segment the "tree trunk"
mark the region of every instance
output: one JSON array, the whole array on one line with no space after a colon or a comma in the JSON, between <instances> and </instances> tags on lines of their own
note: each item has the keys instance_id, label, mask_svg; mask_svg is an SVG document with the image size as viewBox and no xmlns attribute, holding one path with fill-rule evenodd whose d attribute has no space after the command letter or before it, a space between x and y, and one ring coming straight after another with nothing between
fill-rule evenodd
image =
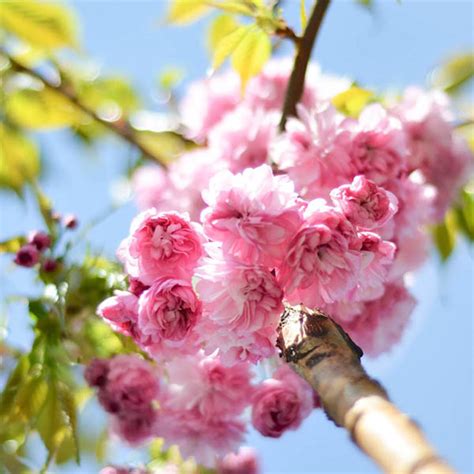
<instances>
[{"instance_id":1,"label":"tree trunk","mask_svg":"<svg viewBox=\"0 0 474 474\"><path fill-rule=\"evenodd\" d=\"M328 416L336 425L346 428L355 444L377 463L385 472L403 474L450 473L454 472L437 454L427 441L418 426L390 402L384 388L376 381L368 376L360 362L362 351L349 337L341 327L324 314L316 310L311 310L301 305L293 307L288 306L283 313L280 328L279 346L283 357L296 372L309 382L319 395L323 407Z\"/></svg>"}]
</instances>

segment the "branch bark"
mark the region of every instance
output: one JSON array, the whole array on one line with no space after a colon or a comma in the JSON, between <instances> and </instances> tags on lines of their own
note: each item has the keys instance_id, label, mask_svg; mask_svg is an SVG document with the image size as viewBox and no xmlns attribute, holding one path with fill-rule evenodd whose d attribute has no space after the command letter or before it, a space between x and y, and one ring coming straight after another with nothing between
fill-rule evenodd
<instances>
[{"instance_id":1,"label":"branch bark","mask_svg":"<svg viewBox=\"0 0 474 474\"><path fill-rule=\"evenodd\" d=\"M46 87L60 94L64 97L80 110L95 121L101 124L136 148L142 153L144 157L153 161L162 167L166 168L165 162L158 156L154 154L144 147L137 139L132 127L129 122L123 119L116 121L107 121L100 117L96 112L85 105L70 87L60 82L56 84L43 76L36 71L22 64L4 50L0 48L0 54L6 57L16 71L24 73L40 81Z\"/></svg>"},{"instance_id":2,"label":"branch bark","mask_svg":"<svg viewBox=\"0 0 474 474\"><path fill-rule=\"evenodd\" d=\"M338 426L342 426L349 432L354 443L368 455L387 473L406 474L442 474L454 472L437 454L427 441L419 427L391 403L385 390L378 382L368 376L360 362L362 351L337 324L324 314L318 311L313 311L301 305L285 308L280 325L279 345L283 359L315 389L328 416Z\"/></svg>"},{"instance_id":3,"label":"branch bark","mask_svg":"<svg viewBox=\"0 0 474 474\"><path fill-rule=\"evenodd\" d=\"M304 33L298 45L298 50L291 75L288 84L285 97L281 120L279 126L281 132L285 129L286 122L288 117L296 114L296 105L299 101L303 91L306 71L312 50L329 4L331 0L317 0Z\"/></svg>"}]
</instances>

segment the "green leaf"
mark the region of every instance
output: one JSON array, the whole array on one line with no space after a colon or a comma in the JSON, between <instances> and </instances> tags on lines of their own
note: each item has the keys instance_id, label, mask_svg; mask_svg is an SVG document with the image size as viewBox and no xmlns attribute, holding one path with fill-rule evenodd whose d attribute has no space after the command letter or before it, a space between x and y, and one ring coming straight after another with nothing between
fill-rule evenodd
<instances>
[{"instance_id":1,"label":"green leaf","mask_svg":"<svg viewBox=\"0 0 474 474\"><path fill-rule=\"evenodd\" d=\"M70 9L61 3L53 2L46 2L35 0L29 0L15 1L11 0L9 1L2 1L0 20L0 26L27 42L39 48L52 49L62 47L77 47L78 43L76 23L75 19Z\"/></svg>"},{"instance_id":2,"label":"green leaf","mask_svg":"<svg viewBox=\"0 0 474 474\"><path fill-rule=\"evenodd\" d=\"M19 391L16 404L21 413L27 420L37 416L40 412L45 402L48 391L48 385L43 377L43 374L38 375L40 376L29 379L28 382L23 385Z\"/></svg>"},{"instance_id":3,"label":"green leaf","mask_svg":"<svg viewBox=\"0 0 474 474\"><path fill-rule=\"evenodd\" d=\"M244 91L248 80L259 73L271 55L271 41L268 35L260 29L255 28L251 28L242 39L231 56L231 62L233 67L239 75L241 80L241 85L242 91Z\"/></svg>"},{"instance_id":4,"label":"green leaf","mask_svg":"<svg viewBox=\"0 0 474 474\"><path fill-rule=\"evenodd\" d=\"M219 68L228 57L232 54L239 44L243 39L254 27L252 26L240 26L222 38L216 46L214 52L213 57L212 68L215 70Z\"/></svg>"},{"instance_id":5,"label":"green leaf","mask_svg":"<svg viewBox=\"0 0 474 474\"><path fill-rule=\"evenodd\" d=\"M20 132L5 124L0 123L0 187L6 187L14 190L19 193L25 184L32 181L38 177L40 169L40 165L39 154L36 145Z\"/></svg>"},{"instance_id":6,"label":"green leaf","mask_svg":"<svg viewBox=\"0 0 474 474\"><path fill-rule=\"evenodd\" d=\"M148 150L153 154L159 156L166 163L172 162L185 151L189 150L191 145L178 134L174 132L162 132L140 131L135 134L138 141Z\"/></svg>"},{"instance_id":7,"label":"green leaf","mask_svg":"<svg viewBox=\"0 0 474 474\"><path fill-rule=\"evenodd\" d=\"M210 7L205 0L170 0L170 4L167 15L166 21L173 24L182 25L190 23L200 18L210 11Z\"/></svg>"},{"instance_id":8,"label":"green leaf","mask_svg":"<svg viewBox=\"0 0 474 474\"><path fill-rule=\"evenodd\" d=\"M456 218L453 211L448 211L444 221L434 226L432 230L433 239L442 261L446 261L448 259L455 247L456 239Z\"/></svg>"},{"instance_id":9,"label":"green leaf","mask_svg":"<svg viewBox=\"0 0 474 474\"><path fill-rule=\"evenodd\" d=\"M58 393L60 401L61 401L62 409L66 417L66 423L70 431L70 436L72 439L74 447L75 457L77 464L81 463L80 462L80 456L78 434L77 415L77 411L76 402L70 388L62 383L58 383Z\"/></svg>"},{"instance_id":10,"label":"green leaf","mask_svg":"<svg viewBox=\"0 0 474 474\"><path fill-rule=\"evenodd\" d=\"M365 106L374 98L374 93L368 90L355 86L351 86L349 89L333 97L332 102L335 107L342 113L348 116L357 117Z\"/></svg>"},{"instance_id":11,"label":"green leaf","mask_svg":"<svg viewBox=\"0 0 474 474\"><path fill-rule=\"evenodd\" d=\"M29 360L27 356L22 356L19 360L15 368L9 377L0 398L0 418L7 417L11 414L12 409L20 387L24 384L27 379L28 373L30 366Z\"/></svg>"},{"instance_id":12,"label":"green leaf","mask_svg":"<svg viewBox=\"0 0 474 474\"><path fill-rule=\"evenodd\" d=\"M16 253L21 247L23 245L26 243L26 238L23 236L17 236L0 242L0 254L3 253Z\"/></svg>"},{"instance_id":13,"label":"green leaf","mask_svg":"<svg viewBox=\"0 0 474 474\"><path fill-rule=\"evenodd\" d=\"M5 109L8 119L22 127L33 129L50 129L67 127L81 122L83 115L70 101L60 94L48 88L44 88L40 90L34 89L25 89L17 90L6 97Z\"/></svg>"},{"instance_id":14,"label":"green leaf","mask_svg":"<svg viewBox=\"0 0 474 474\"><path fill-rule=\"evenodd\" d=\"M452 57L439 67L432 73L431 80L434 87L441 89L448 93L453 94L457 93L464 84L474 77L474 53L460 54Z\"/></svg>"},{"instance_id":15,"label":"green leaf","mask_svg":"<svg viewBox=\"0 0 474 474\"><path fill-rule=\"evenodd\" d=\"M460 203L455 209L458 225L463 234L471 241L474 241L474 185L469 186L468 184L461 192Z\"/></svg>"},{"instance_id":16,"label":"green leaf","mask_svg":"<svg viewBox=\"0 0 474 474\"><path fill-rule=\"evenodd\" d=\"M302 31L304 31L306 27L307 23L307 18L306 9L305 0L300 0L300 19L301 27Z\"/></svg>"},{"instance_id":17,"label":"green leaf","mask_svg":"<svg viewBox=\"0 0 474 474\"><path fill-rule=\"evenodd\" d=\"M40 212L47 227L51 234L56 235L56 223L53 217L53 209L51 201L44 193L36 183L33 183L33 190Z\"/></svg>"},{"instance_id":18,"label":"green leaf","mask_svg":"<svg viewBox=\"0 0 474 474\"><path fill-rule=\"evenodd\" d=\"M160 74L158 79L158 83L161 89L165 91L170 91L175 88L184 77L184 73L182 69L175 67L166 67Z\"/></svg>"},{"instance_id":19,"label":"green leaf","mask_svg":"<svg viewBox=\"0 0 474 474\"><path fill-rule=\"evenodd\" d=\"M215 52L218 46L222 39L237 29L239 25L235 20L233 16L228 14L223 14L216 17L213 21L208 32L208 42L211 52Z\"/></svg>"}]
</instances>

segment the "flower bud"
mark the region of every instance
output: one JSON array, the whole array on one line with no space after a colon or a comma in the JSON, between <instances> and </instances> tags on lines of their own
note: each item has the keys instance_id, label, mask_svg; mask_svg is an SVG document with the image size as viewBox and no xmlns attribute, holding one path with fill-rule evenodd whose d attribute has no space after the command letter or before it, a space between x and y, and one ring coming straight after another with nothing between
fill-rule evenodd
<instances>
[{"instance_id":1,"label":"flower bud","mask_svg":"<svg viewBox=\"0 0 474 474\"><path fill-rule=\"evenodd\" d=\"M69 215L64 216L63 221L63 225L68 229L73 229L77 228L78 224L78 221L76 216L72 214L67 214Z\"/></svg>"},{"instance_id":2,"label":"flower bud","mask_svg":"<svg viewBox=\"0 0 474 474\"><path fill-rule=\"evenodd\" d=\"M42 252L47 249L51 246L51 238L48 234L43 231L33 231L29 233L28 242L36 247L39 252Z\"/></svg>"},{"instance_id":3,"label":"flower bud","mask_svg":"<svg viewBox=\"0 0 474 474\"><path fill-rule=\"evenodd\" d=\"M45 260L42 265L42 270L47 273L51 273L55 271L57 269L58 265L58 264L57 260L50 258L49 258Z\"/></svg>"},{"instance_id":4,"label":"flower bud","mask_svg":"<svg viewBox=\"0 0 474 474\"><path fill-rule=\"evenodd\" d=\"M39 252L36 246L32 244L26 244L20 248L16 254L14 261L17 265L25 267L32 267L38 262L39 258Z\"/></svg>"}]
</instances>

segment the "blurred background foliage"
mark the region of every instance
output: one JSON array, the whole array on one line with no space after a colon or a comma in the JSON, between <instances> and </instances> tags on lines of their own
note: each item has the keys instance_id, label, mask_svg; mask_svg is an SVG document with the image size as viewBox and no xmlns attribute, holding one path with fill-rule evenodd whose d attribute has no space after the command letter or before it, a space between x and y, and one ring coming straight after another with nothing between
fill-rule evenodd
<instances>
[{"instance_id":1,"label":"blurred background foliage","mask_svg":"<svg viewBox=\"0 0 474 474\"><path fill-rule=\"evenodd\" d=\"M21 353L0 338L0 354L3 372L8 373L0 399L0 470L15 473L32 471L27 449L30 433L38 433L48 453L43 466L44 472L52 465L80 459L81 451L91 451L101 460L107 440L106 432L95 438L88 433L78 434L78 412L92 394L83 384L81 365L96 357L108 357L118 353L137 350L129 340L114 333L95 314L97 304L116 289L125 289L126 283L118 265L90 251L78 263L70 257L71 248L86 235L67 231L56 218L53 205L39 188L44 164L38 136L63 128L87 151L111 132L127 142L136 152L128 164L128 173L146 160L165 165L184 151L197 145L184 138L176 107L178 88L183 72L169 67L158 77L157 86L166 99L167 113L150 112L127 77L104 74L82 48L79 25L73 10L64 3L25 0L21 1L2 1L0 19L0 118L0 187L22 199L26 192L32 193L52 240L48 255L59 263L54 272L37 272L41 293L27 302L35 337L30 352ZM296 32L286 23L278 3L268 3L261 0L172 0L164 22L181 26L209 15L208 40L211 70L217 70L227 61L240 76L243 92L249 79L259 72L281 41L287 40L297 44L306 24L307 13L304 0L300 4L300 32ZM441 89L451 96L462 117L457 130L466 137L474 150L474 106L458 99L474 76L474 54L469 52L454 55L441 63L427 78L427 85ZM474 237L474 184L470 183L462 191L456 204L446 215L444 220L431 230L440 257L444 260L453 252L459 232L472 241ZM346 115L356 116L368 102L384 99L379 94L355 84L334 99L334 105ZM198 468L191 463L182 461L176 448L163 453L158 439L150 448L150 467L180 462L184 472L195 472ZM0 253L15 253L25 241L25 236L19 234L0 243ZM372 2L358 0L364 8L372 8Z\"/></svg>"}]
</instances>

